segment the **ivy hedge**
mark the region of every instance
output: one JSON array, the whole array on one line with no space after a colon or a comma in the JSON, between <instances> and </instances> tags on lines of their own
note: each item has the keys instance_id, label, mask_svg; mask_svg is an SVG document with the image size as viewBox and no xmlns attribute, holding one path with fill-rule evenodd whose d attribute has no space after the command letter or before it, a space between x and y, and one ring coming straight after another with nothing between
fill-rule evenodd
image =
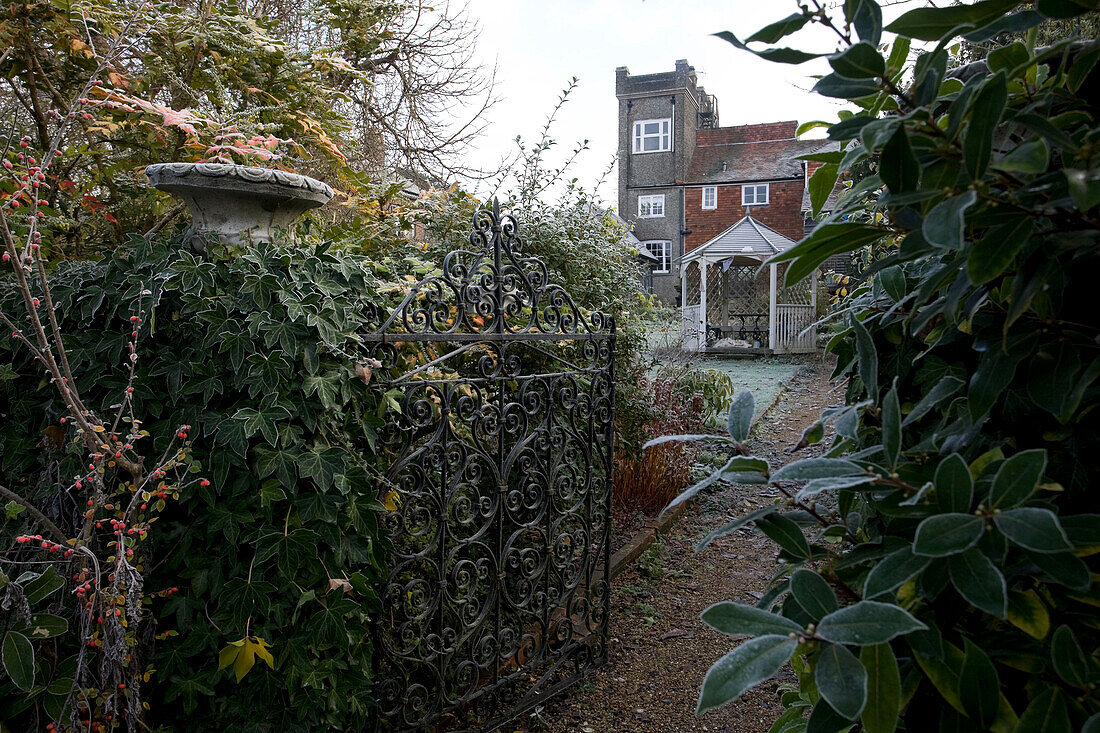
<instances>
[{"instance_id":1,"label":"ivy hedge","mask_svg":"<svg viewBox=\"0 0 1100 733\"><path fill-rule=\"evenodd\" d=\"M148 574L151 590L180 589L155 601L156 639L150 660L149 725L204 730L348 730L357 727L371 707L371 618L379 608L374 590L384 549L377 522L377 479L372 476L374 428L380 424L379 395L368 388L363 370L341 353L350 333L370 329L376 318L376 280L366 259L321 245L257 247L232 258L199 259L173 239L136 240L100 262L64 263L54 271L51 284L76 381L92 404L112 405L126 387L130 314L143 290L147 318L139 325L135 410L152 436L172 436L180 424L189 425L197 466L212 483L196 483L168 506L152 530L154 566ZM6 334L0 337L0 483L20 488L65 527L82 519L83 506L56 491L50 477L79 475L80 449L66 447L64 428L41 384L41 369ZM72 650L60 635L39 659L38 687L27 697L6 678L0 683L0 718L17 728L36 714L27 704L65 673ZM273 655L273 669L259 663L238 680L231 669L219 670L219 650L242 641L262 658L261 639ZM0 528L4 547L26 526L13 513ZM18 297L0 281L0 301L8 312L18 312ZM42 476L40 488L28 485L27 476ZM71 602L61 597L52 610Z\"/></svg>"},{"instance_id":2,"label":"ivy hedge","mask_svg":"<svg viewBox=\"0 0 1100 733\"><path fill-rule=\"evenodd\" d=\"M848 0L835 13L815 3L741 41L730 33L719 34L742 49L785 64L826 56L833 71L816 82L815 92L852 104L838 123L822 124L839 149L808 157L823 165L809 182L813 205L819 210L841 173L864 170L811 235L773 261L789 261L788 283L806 276L832 254L877 248L864 280L834 313L842 326L827 349L838 357L835 377L847 379L846 404L827 410L803 437L802 447L830 438L825 455L775 467L745 449L753 411L750 395L738 395L729 417L730 462L712 478L775 485L787 497L715 530L704 543L750 524L777 543L780 568L772 588L755 606L721 602L703 612L703 621L732 636L751 636L712 666L701 689L700 712L729 702L791 662L799 677L772 732L993 731L997 733L1100 731L1100 626L1097 622L1100 521L1094 492L1100 477L1100 318L1095 304L1100 267L1100 129L1096 124L1098 41L1069 38L1045 49L1034 44L1036 26L1051 18L1074 18L1096 7L1095 2L996 0L908 11L887 27L898 39L883 46L882 10L874 0ZM824 55L771 45L809 24L823 24L841 38L841 51ZM983 61L949 72L959 37L995 47ZM931 43L908 62L913 39Z\"/></svg>"}]
</instances>

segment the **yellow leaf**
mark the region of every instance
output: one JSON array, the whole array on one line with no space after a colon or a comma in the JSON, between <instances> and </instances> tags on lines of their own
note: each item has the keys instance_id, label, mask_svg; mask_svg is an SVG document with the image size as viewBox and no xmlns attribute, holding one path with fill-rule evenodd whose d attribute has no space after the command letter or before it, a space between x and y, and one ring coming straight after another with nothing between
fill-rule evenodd
<instances>
[{"instance_id":1,"label":"yellow leaf","mask_svg":"<svg viewBox=\"0 0 1100 733\"><path fill-rule=\"evenodd\" d=\"M274 669L274 658L267 650L267 643L260 637L246 637L237 641L231 642L219 652L219 671L232 664L236 679L238 684L255 664L256 657L258 657L270 667Z\"/></svg>"},{"instance_id":2,"label":"yellow leaf","mask_svg":"<svg viewBox=\"0 0 1100 733\"><path fill-rule=\"evenodd\" d=\"M1046 637L1050 629L1050 623L1049 614L1034 590L1029 590L1025 592L1012 591L1008 600L1008 620L1015 626L1037 639L1041 640Z\"/></svg>"}]
</instances>

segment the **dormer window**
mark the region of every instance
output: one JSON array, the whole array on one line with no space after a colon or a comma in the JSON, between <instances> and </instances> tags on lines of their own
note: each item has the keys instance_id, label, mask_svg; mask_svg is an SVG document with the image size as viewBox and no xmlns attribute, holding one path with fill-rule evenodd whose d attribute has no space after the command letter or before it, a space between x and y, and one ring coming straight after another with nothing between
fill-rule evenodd
<instances>
[{"instance_id":1,"label":"dormer window","mask_svg":"<svg viewBox=\"0 0 1100 733\"><path fill-rule=\"evenodd\" d=\"M758 184L756 185L742 185L742 205L764 205L769 203L769 184Z\"/></svg>"},{"instance_id":2,"label":"dormer window","mask_svg":"<svg viewBox=\"0 0 1100 733\"><path fill-rule=\"evenodd\" d=\"M634 123L633 132L633 153L665 152L671 150L671 117L662 119L642 120Z\"/></svg>"}]
</instances>

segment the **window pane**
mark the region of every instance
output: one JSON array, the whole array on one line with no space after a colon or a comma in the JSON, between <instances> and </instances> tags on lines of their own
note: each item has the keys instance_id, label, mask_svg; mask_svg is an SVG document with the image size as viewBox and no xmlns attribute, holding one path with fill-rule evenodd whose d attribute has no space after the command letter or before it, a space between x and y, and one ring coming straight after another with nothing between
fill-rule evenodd
<instances>
[{"instance_id":1,"label":"window pane","mask_svg":"<svg viewBox=\"0 0 1100 733\"><path fill-rule=\"evenodd\" d=\"M647 134L657 134L660 129L660 123L656 122L646 123L644 132Z\"/></svg>"},{"instance_id":2,"label":"window pane","mask_svg":"<svg viewBox=\"0 0 1100 733\"><path fill-rule=\"evenodd\" d=\"M653 151L658 150L659 146L659 141L657 137L645 137L643 143L643 149L647 151Z\"/></svg>"}]
</instances>

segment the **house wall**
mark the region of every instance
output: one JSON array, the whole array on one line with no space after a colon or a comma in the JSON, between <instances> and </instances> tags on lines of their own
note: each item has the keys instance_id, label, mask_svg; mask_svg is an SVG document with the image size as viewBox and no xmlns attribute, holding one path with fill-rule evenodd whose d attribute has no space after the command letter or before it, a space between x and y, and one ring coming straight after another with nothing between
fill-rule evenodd
<instances>
[{"instance_id":1,"label":"house wall","mask_svg":"<svg viewBox=\"0 0 1100 733\"><path fill-rule=\"evenodd\" d=\"M728 144L750 142L759 142L795 138L798 125L797 121L784 121L778 122L725 127L703 130L699 132L699 142L710 144Z\"/></svg>"},{"instance_id":2,"label":"house wall","mask_svg":"<svg viewBox=\"0 0 1100 733\"><path fill-rule=\"evenodd\" d=\"M687 228L691 233L686 235L685 246L687 252L705 243L727 229L746 215L746 211L742 204L742 184L725 184L717 186L717 209L702 209L702 186L687 186L685 208ZM763 223L795 241L800 241L804 232L804 218L801 212L804 182L801 178L769 182L769 203L765 205L754 205L750 207L753 218Z\"/></svg>"}]
</instances>

